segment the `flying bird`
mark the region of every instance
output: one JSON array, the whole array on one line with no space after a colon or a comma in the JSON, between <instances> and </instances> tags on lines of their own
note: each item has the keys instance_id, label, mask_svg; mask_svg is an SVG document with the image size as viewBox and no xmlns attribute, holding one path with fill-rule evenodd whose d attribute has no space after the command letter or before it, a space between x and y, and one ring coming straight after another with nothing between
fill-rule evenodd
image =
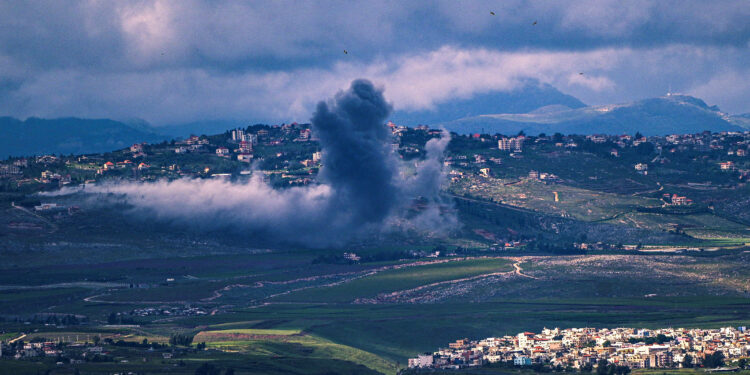
<instances>
[{"instance_id":1,"label":"flying bird","mask_svg":"<svg viewBox=\"0 0 750 375\"><path fill-rule=\"evenodd\" d=\"M494 11L490 11L490 14L494 16L495 14L495 12Z\"/></svg>"},{"instance_id":2,"label":"flying bird","mask_svg":"<svg viewBox=\"0 0 750 375\"><path fill-rule=\"evenodd\" d=\"M581 72L580 71L579 75L583 75L585 73Z\"/></svg>"},{"instance_id":3,"label":"flying bird","mask_svg":"<svg viewBox=\"0 0 750 375\"><path fill-rule=\"evenodd\" d=\"M537 25L537 21L535 21L531 24L533 25Z\"/></svg>"},{"instance_id":4,"label":"flying bird","mask_svg":"<svg viewBox=\"0 0 750 375\"><path fill-rule=\"evenodd\" d=\"M347 50L343 50L344 53L347 54L348 54L348 51Z\"/></svg>"}]
</instances>

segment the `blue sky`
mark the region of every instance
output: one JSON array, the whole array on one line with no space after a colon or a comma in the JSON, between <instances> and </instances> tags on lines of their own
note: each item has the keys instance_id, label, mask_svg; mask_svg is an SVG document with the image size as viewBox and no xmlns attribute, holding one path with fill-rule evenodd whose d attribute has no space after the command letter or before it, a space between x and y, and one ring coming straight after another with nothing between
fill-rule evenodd
<instances>
[{"instance_id":1,"label":"blue sky","mask_svg":"<svg viewBox=\"0 0 750 375\"><path fill-rule=\"evenodd\" d=\"M409 110L432 108L445 101L491 91L511 90L531 78L551 85L590 104L621 102L662 95L668 90L698 96L730 113L750 112L750 1L528 1L468 2L283 1L253 2L195 1L92 1L0 2L0 114L13 116L142 118L156 125L211 119L236 119L266 121L307 121L316 102L347 86L353 78L368 78L383 88L396 109Z\"/></svg>"}]
</instances>

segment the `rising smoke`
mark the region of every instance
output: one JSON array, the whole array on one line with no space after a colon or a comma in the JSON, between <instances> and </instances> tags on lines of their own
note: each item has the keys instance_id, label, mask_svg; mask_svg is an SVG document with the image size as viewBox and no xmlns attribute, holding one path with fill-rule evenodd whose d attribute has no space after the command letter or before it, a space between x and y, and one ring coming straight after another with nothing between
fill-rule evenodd
<instances>
[{"instance_id":1,"label":"rising smoke","mask_svg":"<svg viewBox=\"0 0 750 375\"><path fill-rule=\"evenodd\" d=\"M427 158L418 165L415 176L405 177L401 176L401 162L390 148L391 134L385 123L391 110L382 93L366 80L354 80L348 90L340 92L331 100L319 103L312 119L312 129L320 140L323 166L314 185L277 190L264 181L261 173L256 173L246 182L233 182L209 179L182 179L149 183L122 182L86 187L85 194L94 194L106 202L122 202L131 207L132 213L159 221L209 230L229 230L261 236L273 241L293 242L314 246L341 245L353 237L384 231L395 222L409 224L410 229L443 231L456 224L455 217L440 210L440 189L445 180L442 158L450 137L445 131L440 139L432 139L426 144ZM428 202L425 209L407 219L405 213L415 197L421 197Z\"/></svg>"}]
</instances>

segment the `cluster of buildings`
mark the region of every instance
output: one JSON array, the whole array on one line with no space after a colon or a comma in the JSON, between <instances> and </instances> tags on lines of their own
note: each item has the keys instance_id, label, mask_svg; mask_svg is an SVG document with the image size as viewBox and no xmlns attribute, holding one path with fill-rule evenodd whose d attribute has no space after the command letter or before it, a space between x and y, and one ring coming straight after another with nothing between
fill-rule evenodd
<instances>
[{"instance_id":1,"label":"cluster of buildings","mask_svg":"<svg viewBox=\"0 0 750 375\"><path fill-rule=\"evenodd\" d=\"M694 149L700 151L704 151L717 150L726 151L727 155L746 156L750 145L750 132L727 132L727 131L715 133L705 132L694 134L679 134L669 135L665 137L654 137L653 141L666 148L671 148L675 147L680 150Z\"/></svg>"},{"instance_id":2,"label":"cluster of buildings","mask_svg":"<svg viewBox=\"0 0 750 375\"><path fill-rule=\"evenodd\" d=\"M145 308L141 308L131 311L130 315L142 317L149 316L200 316L209 314L208 310L198 307L149 307Z\"/></svg>"},{"instance_id":3,"label":"cluster of buildings","mask_svg":"<svg viewBox=\"0 0 750 375\"><path fill-rule=\"evenodd\" d=\"M534 170L530 170L527 177L528 180L541 181L545 183L552 183L559 182L560 178L556 175L551 173L545 172L541 172ZM557 197L555 201L558 201Z\"/></svg>"},{"instance_id":4,"label":"cluster of buildings","mask_svg":"<svg viewBox=\"0 0 750 375\"><path fill-rule=\"evenodd\" d=\"M679 196L676 194L672 194L666 193L662 195L662 199L667 205L678 206L688 206L693 204L693 200L690 199L685 196Z\"/></svg>"},{"instance_id":5,"label":"cluster of buildings","mask_svg":"<svg viewBox=\"0 0 750 375\"><path fill-rule=\"evenodd\" d=\"M408 360L409 368L461 368L501 362L518 366L529 366L533 364L540 364L552 367L575 368L594 366L602 360L610 364L632 368L676 368L701 366L706 359L719 353L728 361L748 356L750 352L750 332L744 327L729 327L718 329L636 329L632 328L598 329L593 328L543 329L541 333L522 332L514 336L493 337L475 341L465 339L455 341L433 353L423 354Z\"/></svg>"},{"instance_id":6,"label":"cluster of buildings","mask_svg":"<svg viewBox=\"0 0 750 375\"><path fill-rule=\"evenodd\" d=\"M13 164L0 164L0 178L10 178L15 177L22 176L23 173L20 167Z\"/></svg>"},{"instance_id":7,"label":"cluster of buildings","mask_svg":"<svg viewBox=\"0 0 750 375\"><path fill-rule=\"evenodd\" d=\"M7 346L0 344L0 357L4 355L10 355L16 359L41 356L58 357L62 352L61 347L59 343L46 341L44 342L37 342L23 343L22 345L12 346Z\"/></svg>"},{"instance_id":8,"label":"cluster of buildings","mask_svg":"<svg viewBox=\"0 0 750 375\"><path fill-rule=\"evenodd\" d=\"M518 137L508 138L503 137L498 140L498 148L500 151L515 152L522 152L523 144L526 138L525 136L519 135Z\"/></svg>"},{"instance_id":9,"label":"cluster of buildings","mask_svg":"<svg viewBox=\"0 0 750 375\"><path fill-rule=\"evenodd\" d=\"M178 145L175 149L175 153L179 154L192 153L205 153L209 151L207 147L211 144L208 139L204 137L200 137L193 135L188 138L184 140L175 143Z\"/></svg>"},{"instance_id":10,"label":"cluster of buildings","mask_svg":"<svg viewBox=\"0 0 750 375\"><path fill-rule=\"evenodd\" d=\"M253 146L257 144L258 138L257 134L248 133L241 129L235 129L231 131L231 138L229 142L237 145L237 148L233 150L235 151L237 160L241 162L250 163L253 159ZM216 155L223 157L230 157L230 150L225 147L218 147L215 151Z\"/></svg>"}]
</instances>

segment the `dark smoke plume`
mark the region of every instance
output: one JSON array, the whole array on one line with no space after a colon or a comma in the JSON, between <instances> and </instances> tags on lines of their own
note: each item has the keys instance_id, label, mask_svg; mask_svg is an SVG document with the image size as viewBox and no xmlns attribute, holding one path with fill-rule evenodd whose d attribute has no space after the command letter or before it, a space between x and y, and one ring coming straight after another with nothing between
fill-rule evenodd
<instances>
[{"instance_id":1,"label":"dark smoke plume","mask_svg":"<svg viewBox=\"0 0 750 375\"><path fill-rule=\"evenodd\" d=\"M84 193L92 193L107 202L116 201L132 206L132 213L158 221L211 230L232 230L265 237L272 240L316 246L340 245L355 236L384 230L395 222L410 221L410 227L422 230L445 230L457 223L454 216L441 214L439 193L445 177L442 167L443 153L450 136L445 131L442 138L430 140L427 145L427 158L418 166L416 175L408 178L401 176L400 162L391 150L391 133L384 123L391 110L382 93L366 80L355 80L349 89L338 93L331 101L319 103L312 119L313 132L320 139L323 165L315 185L277 190L267 184L260 173L254 173L249 181L240 183L207 179L183 179L150 183L111 183L86 188ZM417 195L431 202L423 213L406 221L403 214Z\"/></svg>"}]
</instances>

